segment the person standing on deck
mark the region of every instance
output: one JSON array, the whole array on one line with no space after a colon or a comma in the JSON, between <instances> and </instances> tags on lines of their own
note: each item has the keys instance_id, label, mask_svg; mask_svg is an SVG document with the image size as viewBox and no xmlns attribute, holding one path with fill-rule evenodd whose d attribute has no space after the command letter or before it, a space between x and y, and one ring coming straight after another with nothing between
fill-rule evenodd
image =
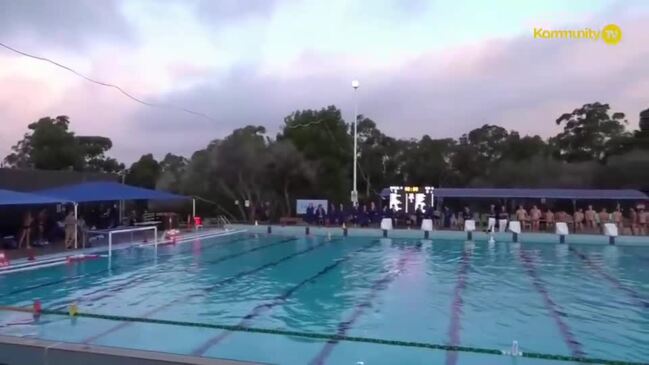
<instances>
[{"instance_id":1,"label":"person standing on deck","mask_svg":"<svg viewBox=\"0 0 649 365\"><path fill-rule=\"evenodd\" d=\"M509 218L509 214L508 213L505 205L502 205L500 211L498 215L498 222L499 232L505 232L506 230Z\"/></svg>"},{"instance_id":2,"label":"person standing on deck","mask_svg":"<svg viewBox=\"0 0 649 365\"><path fill-rule=\"evenodd\" d=\"M19 241L18 244L18 248L22 248L23 242L25 242L25 248L31 248L31 233L33 221L33 217L31 211L25 213L23 219L23 223Z\"/></svg>"},{"instance_id":3,"label":"person standing on deck","mask_svg":"<svg viewBox=\"0 0 649 365\"><path fill-rule=\"evenodd\" d=\"M334 226L338 224L338 212L336 211L335 204L331 203L330 206L328 213L327 211L328 225L333 226Z\"/></svg>"},{"instance_id":4,"label":"person standing on deck","mask_svg":"<svg viewBox=\"0 0 649 365\"><path fill-rule=\"evenodd\" d=\"M546 230L551 231L551 230L554 226L555 221L555 217L554 214L550 208L548 208L545 214L546 228Z\"/></svg>"},{"instance_id":5,"label":"person standing on deck","mask_svg":"<svg viewBox=\"0 0 649 365\"><path fill-rule=\"evenodd\" d=\"M574 213L574 217L575 231L578 232L583 232L583 227L584 215L583 210L584 209L580 208Z\"/></svg>"},{"instance_id":6,"label":"person standing on deck","mask_svg":"<svg viewBox=\"0 0 649 365\"><path fill-rule=\"evenodd\" d=\"M496 228L497 224L497 215L496 208L494 204L490 204L490 210L488 215L488 219L487 232L490 232Z\"/></svg>"},{"instance_id":7,"label":"person standing on deck","mask_svg":"<svg viewBox=\"0 0 649 365\"><path fill-rule=\"evenodd\" d=\"M65 238L65 245L66 249L72 249L75 242L75 235L77 228L77 221L72 210L70 210L64 220Z\"/></svg>"},{"instance_id":8,"label":"person standing on deck","mask_svg":"<svg viewBox=\"0 0 649 365\"><path fill-rule=\"evenodd\" d=\"M587 211L586 209L585 216L586 226L589 230L594 231L595 231L596 225L596 215L597 215L592 205L589 205Z\"/></svg>"},{"instance_id":9,"label":"person standing on deck","mask_svg":"<svg viewBox=\"0 0 649 365\"><path fill-rule=\"evenodd\" d=\"M359 211L358 216L358 222L361 227L368 227L370 220L369 212L367 206L368 205L363 205L361 210Z\"/></svg>"},{"instance_id":10,"label":"person standing on deck","mask_svg":"<svg viewBox=\"0 0 649 365\"><path fill-rule=\"evenodd\" d=\"M420 227L422 223L423 217L422 205L417 205L417 207L415 213L415 218L416 222L415 223L417 227Z\"/></svg>"},{"instance_id":11,"label":"person standing on deck","mask_svg":"<svg viewBox=\"0 0 649 365\"><path fill-rule=\"evenodd\" d=\"M379 217L379 213L376 204L372 201L370 205L369 216L369 220L370 224L377 223L380 221Z\"/></svg>"},{"instance_id":12,"label":"person standing on deck","mask_svg":"<svg viewBox=\"0 0 649 365\"><path fill-rule=\"evenodd\" d=\"M616 209L613 213L612 215L613 219L613 222L617 227L620 234L623 234L623 223L622 221L623 217L622 208L618 205Z\"/></svg>"},{"instance_id":13,"label":"person standing on deck","mask_svg":"<svg viewBox=\"0 0 649 365\"><path fill-rule=\"evenodd\" d=\"M540 229L540 221L542 214L541 212L536 205L533 205L532 209L530 211L531 219L532 231L539 231Z\"/></svg>"},{"instance_id":14,"label":"person standing on deck","mask_svg":"<svg viewBox=\"0 0 649 365\"><path fill-rule=\"evenodd\" d=\"M473 220L473 214L468 206L465 206L462 215L463 219L466 223L467 220Z\"/></svg>"},{"instance_id":15,"label":"person standing on deck","mask_svg":"<svg viewBox=\"0 0 649 365\"><path fill-rule=\"evenodd\" d=\"M639 230L638 221L638 215L636 211L633 207L632 208L631 206L629 215L630 221L631 234L634 235L638 235L638 228Z\"/></svg>"},{"instance_id":16,"label":"person standing on deck","mask_svg":"<svg viewBox=\"0 0 649 365\"><path fill-rule=\"evenodd\" d=\"M443 227L446 228L450 228L451 226L451 219L453 218L453 214L447 205L446 207L445 205L443 212Z\"/></svg>"},{"instance_id":17,"label":"person standing on deck","mask_svg":"<svg viewBox=\"0 0 649 365\"><path fill-rule=\"evenodd\" d=\"M519 205L518 209L516 212L516 218L520 223L524 230L527 224L529 220L527 212L524 208L523 205Z\"/></svg>"},{"instance_id":18,"label":"person standing on deck","mask_svg":"<svg viewBox=\"0 0 649 365\"><path fill-rule=\"evenodd\" d=\"M647 232L647 223L649 220L649 213L645 211L644 205L639 206L638 215L638 223L640 235L645 235Z\"/></svg>"},{"instance_id":19,"label":"person standing on deck","mask_svg":"<svg viewBox=\"0 0 649 365\"><path fill-rule=\"evenodd\" d=\"M608 213L606 208L602 208L598 215L600 227L600 229L603 233L604 225L607 223L609 223L609 213Z\"/></svg>"},{"instance_id":20,"label":"person standing on deck","mask_svg":"<svg viewBox=\"0 0 649 365\"><path fill-rule=\"evenodd\" d=\"M318 225L324 225L325 223L325 219L326 213L324 209L320 203L317 208L315 213Z\"/></svg>"},{"instance_id":21,"label":"person standing on deck","mask_svg":"<svg viewBox=\"0 0 649 365\"><path fill-rule=\"evenodd\" d=\"M347 215L343 204L341 203L339 204L338 217L338 224L342 225L347 223Z\"/></svg>"},{"instance_id":22,"label":"person standing on deck","mask_svg":"<svg viewBox=\"0 0 649 365\"><path fill-rule=\"evenodd\" d=\"M314 221L315 211L312 203L309 203L309 204L306 209L305 216L305 220L307 224L312 224Z\"/></svg>"}]
</instances>

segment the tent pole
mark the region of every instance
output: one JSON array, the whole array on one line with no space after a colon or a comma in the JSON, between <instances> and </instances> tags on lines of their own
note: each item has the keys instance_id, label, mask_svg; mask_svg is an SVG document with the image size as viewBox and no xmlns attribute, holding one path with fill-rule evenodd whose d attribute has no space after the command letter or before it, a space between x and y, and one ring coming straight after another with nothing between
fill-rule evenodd
<instances>
[{"instance_id":1,"label":"tent pole","mask_svg":"<svg viewBox=\"0 0 649 365\"><path fill-rule=\"evenodd\" d=\"M78 223L77 225L78 219L78 203L74 203L74 208L75 226L75 231L74 235L75 245L75 249L79 248L78 247Z\"/></svg>"},{"instance_id":2,"label":"tent pole","mask_svg":"<svg viewBox=\"0 0 649 365\"><path fill-rule=\"evenodd\" d=\"M192 224L194 221L194 219L196 215L196 199L194 198L192 198Z\"/></svg>"}]
</instances>

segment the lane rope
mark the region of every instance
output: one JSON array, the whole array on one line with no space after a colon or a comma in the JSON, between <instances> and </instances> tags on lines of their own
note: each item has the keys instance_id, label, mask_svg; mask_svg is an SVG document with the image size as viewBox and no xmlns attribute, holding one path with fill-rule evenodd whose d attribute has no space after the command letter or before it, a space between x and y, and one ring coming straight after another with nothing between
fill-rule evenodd
<instances>
[{"instance_id":1,"label":"lane rope","mask_svg":"<svg viewBox=\"0 0 649 365\"><path fill-rule=\"evenodd\" d=\"M466 346L456 346L439 344L365 337L323 333L297 331L278 329L207 323L147 318L143 318L114 315L79 312L76 317L128 322L166 325L187 327L217 329L231 331L279 335L320 340L354 342L414 348L422 348L436 350L453 351L492 355L508 356L504 350ZM519 357L570 362L586 364L615 365L647 365L647 363L619 360L603 359L531 352L522 352ZM0 306L0 311L8 311L28 313L32 313L32 308ZM47 315L69 316L69 312L43 309L40 314Z\"/></svg>"}]
</instances>

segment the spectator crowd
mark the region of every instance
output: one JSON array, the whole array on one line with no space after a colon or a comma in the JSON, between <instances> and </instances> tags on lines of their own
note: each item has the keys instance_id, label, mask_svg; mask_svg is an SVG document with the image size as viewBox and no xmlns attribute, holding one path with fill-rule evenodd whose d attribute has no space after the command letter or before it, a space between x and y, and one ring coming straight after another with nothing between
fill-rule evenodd
<instances>
[{"instance_id":1,"label":"spectator crowd","mask_svg":"<svg viewBox=\"0 0 649 365\"><path fill-rule=\"evenodd\" d=\"M461 211L453 211L447 206L434 209L420 205L412 212L398 211L395 206L380 208L373 202L356 206L350 206L330 204L329 210L321 205L309 205L302 219L309 225L338 226L343 225L366 227L378 225L383 218L392 218L394 227L419 227L424 219L432 219L435 229L452 229L463 230L465 220L474 220L479 228L505 231L509 221L520 221L522 230L533 232L553 232L557 222L565 222L573 233L601 233L605 223L611 223L616 225L620 234L627 235L649 235L649 213L642 202L625 209L619 204L610 213L605 206L596 210L592 204L584 208L580 207L570 213L565 210L554 211L549 207L540 207L534 204L530 206L519 205L515 211L508 210L506 205L497 206L493 203L485 213L473 212L467 205ZM489 221L493 222L493 227L489 226Z\"/></svg>"}]
</instances>

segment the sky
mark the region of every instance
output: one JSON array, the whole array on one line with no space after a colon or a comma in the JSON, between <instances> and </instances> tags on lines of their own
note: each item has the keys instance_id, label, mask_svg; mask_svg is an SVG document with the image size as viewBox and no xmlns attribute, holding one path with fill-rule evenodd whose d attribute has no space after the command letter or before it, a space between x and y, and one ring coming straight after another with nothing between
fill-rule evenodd
<instances>
[{"instance_id":1,"label":"sky","mask_svg":"<svg viewBox=\"0 0 649 365\"><path fill-rule=\"evenodd\" d=\"M426 133L434 138L456 137L488 122L521 132L549 137L560 131L555 118L588 102L608 102L614 111L626 112L630 128L637 128L639 112L649 106L649 1L548 0L531 2L516 0L483 1L387 0L0 0L0 41L15 48L62 63L94 79L116 84L145 101L190 109L209 116L204 118L174 109L148 107L132 101L115 90L93 84L50 64L28 58L0 48L0 156L6 155L27 130L27 125L45 116L68 115L76 134L110 136L114 146L109 155L129 164L147 152L161 158L166 152L187 155L238 128L249 124L264 125L273 136L292 111L337 105L347 121L353 120L355 98L360 113L373 119L384 133L401 138L419 138ZM618 45L608 45L601 41L533 39L534 27L552 30L592 28L598 30L610 23L620 26L623 36ZM350 82L355 78L361 82L355 96Z\"/></svg>"}]
</instances>

